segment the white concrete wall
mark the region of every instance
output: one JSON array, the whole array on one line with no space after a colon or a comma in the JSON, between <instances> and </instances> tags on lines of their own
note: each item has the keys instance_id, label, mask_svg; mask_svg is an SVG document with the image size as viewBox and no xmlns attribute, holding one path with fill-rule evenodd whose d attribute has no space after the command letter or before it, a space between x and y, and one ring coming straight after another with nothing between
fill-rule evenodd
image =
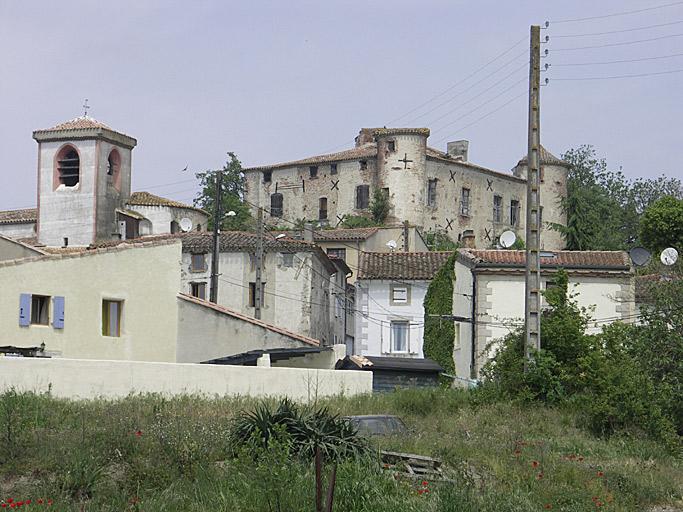
<instances>
[{"instance_id":1,"label":"white concrete wall","mask_svg":"<svg viewBox=\"0 0 683 512\"><path fill-rule=\"evenodd\" d=\"M334 340L334 335L343 340L343 331L333 332L330 315L331 296L330 291L330 275L319 259L310 252L299 252L294 255L291 266L286 266L284 254L267 252L264 256L264 268L262 279L265 284L265 292L261 320L275 325L286 326L289 330L332 344ZM254 308L249 306L249 282L255 282L255 268L254 259L246 252L221 252L219 263L220 275L219 283L218 304L250 316L254 317ZM181 292L191 294L191 282L206 282L207 298L210 286L211 253L205 255L206 266L204 271L196 272L191 270L191 253L183 252L181 270L182 277Z\"/></svg>"},{"instance_id":2,"label":"white concrete wall","mask_svg":"<svg viewBox=\"0 0 683 512\"><path fill-rule=\"evenodd\" d=\"M35 228L36 230L36 225L33 221L28 223L12 224L0 224L0 235L1 235L17 239L34 237L36 235Z\"/></svg>"},{"instance_id":3,"label":"white concrete wall","mask_svg":"<svg viewBox=\"0 0 683 512\"><path fill-rule=\"evenodd\" d=\"M424 311L423 302L429 283L428 281L406 281L410 286L410 302L406 304L392 304L390 298L391 283L403 285L394 281L366 280L360 280L356 282L357 290L357 300L356 309L364 313L356 313L356 326L355 349L356 354L380 356L392 355L402 357L423 357ZM410 322L408 341L408 352L394 353L391 349L391 324L393 320Z\"/></svg>"},{"instance_id":4,"label":"white concrete wall","mask_svg":"<svg viewBox=\"0 0 683 512\"><path fill-rule=\"evenodd\" d=\"M143 216L151 222L152 228L150 233L145 229L141 222L141 235L164 234L171 232L171 222L174 221L180 224L181 219L187 217L192 221L193 226L192 230L196 230L198 225L201 226L200 231L207 231L207 226L208 216L193 209L164 206L127 205L126 208L136 212Z\"/></svg>"},{"instance_id":5,"label":"white concrete wall","mask_svg":"<svg viewBox=\"0 0 683 512\"><path fill-rule=\"evenodd\" d=\"M176 240L173 244L153 245L132 245L125 249L107 250L96 254L70 255L17 262L0 262L0 282L3 288L0 298L0 345L12 345L20 347L40 346L44 342L49 353L67 358L114 359L149 361L176 361L177 311L176 297L181 284L178 268L181 257L181 242ZM56 329L51 325L54 317L52 303L49 312L50 325L32 325L24 327L19 325L19 306L21 293L65 297L65 324L63 329ZM102 299L124 300L120 337L107 337L102 335Z\"/></svg>"},{"instance_id":6,"label":"white concrete wall","mask_svg":"<svg viewBox=\"0 0 683 512\"><path fill-rule=\"evenodd\" d=\"M180 395L237 396L263 397L268 396L286 396L299 401L313 400L318 397L340 395L351 396L372 392L372 372L299 369L295 368L255 367L115 361L25 358L0 357L0 388L5 390L13 387L21 391L50 392L54 397L74 399L120 398L139 393L160 393L166 396Z\"/></svg>"},{"instance_id":7,"label":"white concrete wall","mask_svg":"<svg viewBox=\"0 0 683 512\"><path fill-rule=\"evenodd\" d=\"M476 301L477 305L476 344L476 364L478 373L488 359L495 353L495 344L486 352L486 347L492 342L505 336L518 326L523 325L524 317L524 274L491 275L479 273L475 276L477 280ZM594 321L589 324L587 333L599 333L603 326L619 319L631 321L635 310L633 280L620 274L609 276L586 276L576 272L569 271L569 294L578 294L575 299L579 306L588 308ZM456 356L456 367L459 377L469 378L468 365L464 364L471 356L471 345L467 337L471 332L469 327L461 327L461 350ZM470 304L454 296L454 315L471 317ZM456 283L471 281L470 270L464 265L456 263ZM544 290L553 277L545 274L542 278L542 285ZM461 291L458 283L454 290Z\"/></svg>"},{"instance_id":8,"label":"white concrete wall","mask_svg":"<svg viewBox=\"0 0 683 512\"><path fill-rule=\"evenodd\" d=\"M95 170L98 165L98 142L94 140L78 140L74 141L61 141L43 142L39 144L39 168L38 172L39 208L38 238L40 243L49 246L63 246L63 237L68 237L70 245L86 246L95 241ZM67 143L75 147L79 151L80 165L79 183L73 187L66 187L60 184L55 190L53 183L57 153Z\"/></svg>"},{"instance_id":9,"label":"white concrete wall","mask_svg":"<svg viewBox=\"0 0 683 512\"><path fill-rule=\"evenodd\" d=\"M468 268L456 259L455 264L455 272L456 278L453 288L453 308L454 314L468 319L472 318L473 284L474 277ZM454 322L454 359L456 375L462 378L470 378L471 374L471 366L472 324L467 322Z\"/></svg>"},{"instance_id":10,"label":"white concrete wall","mask_svg":"<svg viewBox=\"0 0 683 512\"><path fill-rule=\"evenodd\" d=\"M311 345L266 328L192 302L178 298L178 321L177 362L192 362L196 363L222 357L259 349L311 347ZM286 328L286 324L279 326Z\"/></svg>"}]
</instances>

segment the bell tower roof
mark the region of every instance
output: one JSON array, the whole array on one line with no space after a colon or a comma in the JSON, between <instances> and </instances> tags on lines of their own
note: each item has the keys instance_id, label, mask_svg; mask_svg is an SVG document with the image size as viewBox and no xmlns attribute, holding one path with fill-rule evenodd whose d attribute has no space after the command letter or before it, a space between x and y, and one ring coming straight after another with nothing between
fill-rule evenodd
<instances>
[{"instance_id":1,"label":"bell tower roof","mask_svg":"<svg viewBox=\"0 0 683 512\"><path fill-rule=\"evenodd\" d=\"M33 131L33 138L39 142L43 142L61 140L70 140L99 138L131 149L136 146L138 140L121 132L114 130L105 124L86 115L55 125L50 128Z\"/></svg>"}]
</instances>

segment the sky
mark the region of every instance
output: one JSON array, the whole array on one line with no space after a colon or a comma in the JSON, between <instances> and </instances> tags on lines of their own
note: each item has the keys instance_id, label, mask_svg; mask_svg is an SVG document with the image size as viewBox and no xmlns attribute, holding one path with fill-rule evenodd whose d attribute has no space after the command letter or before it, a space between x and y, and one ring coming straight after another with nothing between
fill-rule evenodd
<instances>
[{"instance_id":1,"label":"sky","mask_svg":"<svg viewBox=\"0 0 683 512\"><path fill-rule=\"evenodd\" d=\"M139 140L133 154L133 188L188 202L197 194L192 173L223 166L228 150L236 153L245 167L291 160L351 147L360 127L428 126L432 131L428 144L444 151L448 140L470 140L469 161L507 173L526 152L528 52L529 25L551 23L541 34L547 37L548 85L541 90L541 143L556 155L582 144L591 144L613 169L620 169L630 178L666 175L682 178L683 116L683 65L683 2L671 0L575 0L568 2L541 0L398 0L384 1L358 0L140 1L95 2L83 0L37 1L0 0L0 55L3 61L0 88L0 141L3 157L0 209L32 207L36 204L37 143L32 139L32 130L46 128L83 114L84 99L88 98L89 115ZM647 76L600 80L561 80L636 75ZM608 16L634 10L642 12Z\"/></svg>"}]
</instances>

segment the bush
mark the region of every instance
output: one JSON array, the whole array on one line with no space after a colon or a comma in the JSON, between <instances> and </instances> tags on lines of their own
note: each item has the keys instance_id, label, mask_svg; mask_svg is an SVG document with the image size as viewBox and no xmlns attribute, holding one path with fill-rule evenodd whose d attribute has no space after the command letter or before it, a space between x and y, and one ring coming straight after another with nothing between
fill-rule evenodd
<instances>
[{"instance_id":1,"label":"bush","mask_svg":"<svg viewBox=\"0 0 683 512\"><path fill-rule=\"evenodd\" d=\"M425 322L424 329L424 355L439 363L447 373L454 373L455 369L453 350L454 346L455 331L453 321L440 318L441 315L452 315L453 307L453 288L455 279L454 270L455 252L437 273L431 282L424 299Z\"/></svg>"}]
</instances>

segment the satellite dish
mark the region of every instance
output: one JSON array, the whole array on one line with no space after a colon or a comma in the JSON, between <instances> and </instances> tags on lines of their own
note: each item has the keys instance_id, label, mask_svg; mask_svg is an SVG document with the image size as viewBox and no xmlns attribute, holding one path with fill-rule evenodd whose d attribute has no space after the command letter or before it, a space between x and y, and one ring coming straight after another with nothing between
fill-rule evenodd
<instances>
[{"instance_id":1,"label":"satellite dish","mask_svg":"<svg viewBox=\"0 0 683 512\"><path fill-rule=\"evenodd\" d=\"M516 241L516 235L512 230L507 230L500 235L499 240L500 245L504 248L509 248L513 246Z\"/></svg>"},{"instance_id":2,"label":"satellite dish","mask_svg":"<svg viewBox=\"0 0 683 512\"><path fill-rule=\"evenodd\" d=\"M633 247L629 252L630 258L634 265L639 266L644 266L648 264L651 260L651 256L650 252L645 249L641 247Z\"/></svg>"},{"instance_id":3,"label":"satellite dish","mask_svg":"<svg viewBox=\"0 0 683 512\"><path fill-rule=\"evenodd\" d=\"M190 218L185 217L181 219L179 224L181 229L184 232L188 232L192 230L193 224Z\"/></svg>"},{"instance_id":4,"label":"satellite dish","mask_svg":"<svg viewBox=\"0 0 683 512\"><path fill-rule=\"evenodd\" d=\"M660 256L660 259L663 264L667 266L671 266L675 264L678 258L678 251L674 248L670 247L663 250Z\"/></svg>"},{"instance_id":5,"label":"satellite dish","mask_svg":"<svg viewBox=\"0 0 683 512\"><path fill-rule=\"evenodd\" d=\"M396 249L397 247L397 242L394 240L389 240L386 244L386 246L390 248L392 251Z\"/></svg>"}]
</instances>

